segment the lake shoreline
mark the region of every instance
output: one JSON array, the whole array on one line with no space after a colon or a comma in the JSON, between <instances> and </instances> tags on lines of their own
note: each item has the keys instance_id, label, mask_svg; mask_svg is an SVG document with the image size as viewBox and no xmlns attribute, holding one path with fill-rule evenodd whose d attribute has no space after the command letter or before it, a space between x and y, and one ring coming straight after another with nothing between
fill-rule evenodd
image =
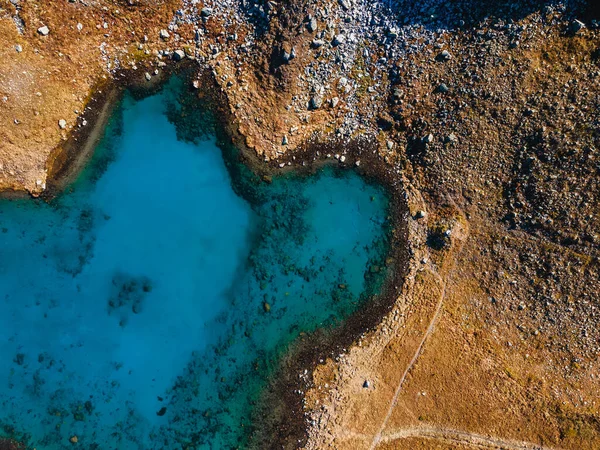
<instances>
[{"instance_id":1,"label":"lake shoreline","mask_svg":"<svg viewBox=\"0 0 600 450\"><path fill-rule=\"evenodd\" d=\"M335 357L351 346L360 336L376 327L395 304L403 285L411 259L408 241L408 207L404 194L404 185L396 179L396 175L377 153L377 143L366 140L351 141L349 145L339 141L325 143L312 142L286 154L285 159L267 162L261 160L253 149L247 147L233 116L226 109L227 102L211 74L205 70L197 80L193 63L169 65L160 78L154 78L151 83L139 79L140 71L127 71L98 87L88 103L85 114L78 119L87 121L86 125L74 129L66 143L55 149L49 161L47 188L40 197L49 202L74 181L93 155L112 113L120 102L124 93L129 90L138 99L160 91L171 75L184 72L188 78L191 73L200 84L199 90L206 89L208 105L216 120L215 133L225 161L237 158L264 182L270 182L271 177L292 171L301 176L310 175L324 166L334 165L339 170L354 170L368 181L382 185L390 199L389 238L388 258L391 267L380 294L369 299L341 325L329 330L319 330L297 339L281 362L276 376L269 382L270 386L263 394L255 410L255 425L252 446L258 448L276 448L291 442L305 442L307 438L307 418L304 413L301 394L312 382L310 376L319 362L329 357ZM198 95L196 89L191 87L191 78L186 81L191 95ZM237 150L237 156L227 150L230 145ZM299 378L298 373L309 373L309 378ZM7 198L9 193L5 191L0 196Z\"/></svg>"}]
</instances>

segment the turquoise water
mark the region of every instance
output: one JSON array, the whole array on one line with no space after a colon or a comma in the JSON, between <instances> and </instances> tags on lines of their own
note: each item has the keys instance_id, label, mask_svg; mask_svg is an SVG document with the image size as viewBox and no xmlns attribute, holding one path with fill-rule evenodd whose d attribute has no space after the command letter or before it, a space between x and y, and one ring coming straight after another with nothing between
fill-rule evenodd
<instances>
[{"instance_id":1,"label":"turquoise water","mask_svg":"<svg viewBox=\"0 0 600 450\"><path fill-rule=\"evenodd\" d=\"M0 200L0 433L25 440L32 448L53 450L71 447L70 438L77 436L78 446L87 449L188 449L245 447L250 432L252 409L269 377L276 372L278 358L300 333L339 323L379 287L385 274L387 197L381 187L368 184L353 172L322 169L312 176L286 175L264 183L229 156L227 165L214 137L186 141L176 138L186 122L177 122L181 84L174 80L158 94L139 101L127 96L114 115L91 162L73 185L49 204L41 200Z\"/></svg>"}]
</instances>

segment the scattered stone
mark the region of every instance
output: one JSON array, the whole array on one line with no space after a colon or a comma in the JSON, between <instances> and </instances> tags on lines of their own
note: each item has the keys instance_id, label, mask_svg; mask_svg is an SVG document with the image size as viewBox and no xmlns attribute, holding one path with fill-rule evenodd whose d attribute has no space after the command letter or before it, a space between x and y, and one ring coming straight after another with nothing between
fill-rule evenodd
<instances>
[{"instance_id":1,"label":"scattered stone","mask_svg":"<svg viewBox=\"0 0 600 450\"><path fill-rule=\"evenodd\" d=\"M431 144L434 140L434 138L433 134L429 133L431 134L429 134L422 138L423 143L427 144Z\"/></svg>"},{"instance_id":2,"label":"scattered stone","mask_svg":"<svg viewBox=\"0 0 600 450\"><path fill-rule=\"evenodd\" d=\"M451 59L452 57L452 56L447 50L443 50L436 58L439 61L447 61Z\"/></svg>"},{"instance_id":3,"label":"scattered stone","mask_svg":"<svg viewBox=\"0 0 600 450\"><path fill-rule=\"evenodd\" d=\"M311 44L312 47L315 48L319 48L323 46L324 45L324 41L320 39L314 39Z\"/></svg>"},{"instance_id":4,"label":"scattered stone","mask_svg":"<svg viewBox=\"0 0 600 450\"><path fill-rule=\"evenodd\" d=\"M334 109L338 104L339 102L339 98L337 97L333 97L331 100L331 105Z\"/></svg>"},{"instance_id":5,"label":"scattered stone","mask_svg":"<svg viewBox=\"0 0 600 450\"><path fill-rule=\"evenodd\" d=\"M66 120L62 119L60 119L58 123L58 124L61 129L65 129L67 127L67 123Z\"/></svg>"},{"instance_id":6,"label":"scattered stone","mask_svg":"<svg viewBox=\"0 0 600 450\"><path fill-rule=\"evenodd\" d=\"M148 81L150 81L152 77L150 73L146 72L145 75L145 79Z\"/></svg>"},{"instance_id":7,"label":"scattered stone","mask_svg":"<svg viewBox=\"0 0 600 450\"><path fill-rule=\"evenodd\" d=\"M15 50L19 53L21 53L23 49L21 45L17 44L16 46L15 44Z\"/></svg>"},{"instance_id":8,"label":"scattered stone","mask_svg":"<svg viewBox=\"0 0 600 450\"><path fill-rule=\"evenodd\" d=\"M457 136L453 133L451 133L445 138L445 142L448 143L454 143L458 142L458 140Z\"/></svg>"},{"instance_id":9,"label":"scattered stone","mask_svg":"<svg viewBox=\"0 0 600 450\"><path fill-rule=\"evenodd\" d=\"M310 32L314 32L317 30L318 26L318 24L316 18L312 17L314 18L311 18L307 25L307 27Z\"/></svg>"},{"instance_id":10,"label":"scattered stone","mask_svg":"<svg viewBox=\"0 0 600 450\"><path fill-rule=\"evenodd\" d=\"M83 27L83 24L79 23L78 22L77 26L76 26L78 31L82 31Z\"/></svg>"},{"instance_id":11,"label":"scattered stone","mask_svg":"<svg viewBox=\"0 0 600 450\"><path fill-rule=\"evenodd\" d=\"M23 353L19 353L15 356L14 361L15 363L20 366L24 364L24 360L25 356Z\"/></svg>"},{"instance_id":12,"label":"scattered stone","mask_svg":"<svg viewBox=\"0 0 600 450\"><path fill-rule=\"evenodd\" d=\"M570 24L569 29L570 33L574 35L578 33L583 29L585 28L585 24L579 20L575 20Z\"/></svg>"},{"instance_id":13,"label":"scattered stone","mask_svg":"<svg viewBox=\"0 0 600 450\"><path fill-rule=\"evenodd\" d=\"M341 34L339 34L335 36L332 42L333 47L334 46L338 46L344 43L346 39L345 35Z\"/></svg>"},{"instance_id":14,"label":"scattered stone","mask_svg":"<svg viewBox=\"0 0 600 450\"><path fill-rule=\"evenodd\" d=\"M418 210L416 213L416 218L419 219L425 217L425 212L422 210Z\"/></svg>"},{"instance_id":15,"label":"scattered stone","mask_svg":"<svg viewBox=\"0 0 600 450\"><path fill-rule=\"evenodd\" d=\"M346 159L347 158L343 155L342 155L339 160L340 160L340 162L344 163Z\"/></svg>"},{"instance_id":16,"label":"scattered stone","mask_svg":"<svg viewBox=\"0 0 600 450\"><path fill-rule=\"evenodd\" d=\"M339 3L343 8L346 11L350 10L351 6L352 6L349 0L339 0Z\"/></svg>"},{"instance_id":17,"label":"scattered stone","mask_svg":"<svg viewBox=\"0 0 600 450\"><path fill-rule=\"evenodd\" d=\"M167 410L168 409L164 406L160 408L160 410L155 414L158 416L164 416Z\"/></svg>"},{"instance_id":18,"label":"scattered stone","mask_svg":"<svg viewBox=\"0 0 600 450\"><path fill-rule=\"evenodd\" d=\"M386 145L388 149L388 150L392 150L394 146L394 142L389 140L386 143Z\"/></svg>"},{"instance_id":19,"label":"scattered stone","mask_svg":"<svg viewBox=\"0 0 600 450\"><path fill-rule=\"evenodd\" d=\"M170 35L168 31L164 29L161 29L159 34L161 39L165 40L169 39Z\"/></svg>"},{"instance_id":20,"label":"scattered stone","mask_svg":"<svg viewBox=\"0 0 600 450\"><path fill-rule=\"evenodd\" d=\"M288 143L288 139L287 135L284 135L282 139L282 145L287 145Z\"/></svg>"},{"instance_id":21,"label":"scattered stone","mask_svg":"<svg viewBox=\"0 0 600 450\"><path fill-rule=\"evenodd\" d=\"M78 442L78 437L75 435L74 435L70 437L69 441L73 444L77 444Z\"/></svg>"},{"instance_id":22,"label":"scattered stone","mask_svg":"<svg viewBox=\"0 0 600 450\"><path fill-rule=\"evenodd\" d=\"M368 389L370 386L370 382L367 380L366 379L363 383L363 388Z\"/></svg>"},{"instance_id":23,"label":"scattered stone","mask_svg":"<svg viewBox=\"0 0 600 450\"><path fill-rule=\"evenodd\" d=\"M443 83L438 86L437 91L441 93L447 93L449 90L448 86L445 84Z\"/></svg>"},{"instance_id":24,"label":"scattered stone","mask_svg":"<svg viewBox=\"0 0 600 450\"><path fill-rule=\"evenodd\" d=\"M49 28L47 26L43 26L37 29L38 33L43 36L47 36L49 33Z\"/></svg>"},{"instance_id":25,"label":"scattered stone","mask_svg":"<svg viewBox=\"0 0 600 450\"><path fill-rule=\"evenodd\" d=\"M173 56L172 56L175 61L180 61L185 58L185 52L182 50L177 50L173 52Z\"/></svg>"},{"instance_id":26,"label":"scattered stone","mask_svg":"<svg viewBox=\"0 0 600 450\"><path fill-rule=\"evenodd\" d=\"M208 7L203 7L201 11L201 16L204 17L210 17L212 14L212 9Z\"/></svg>"},{"instance_id":27,"label":"scattered stone","mask_svg":"<svg viewBox=\"0 0 600 450\"><path fill-rule=\"evenodd\" d=\"M269 303L268 302L264 302L263 304L263 308L265 313L269 313L271 309L271 307Z\"/></svg>"},{"instance_id":28,"label":"scattered stone","mask_svg":"<svg viewBox=\"0 0 600 450\"><path fill-rule=\"evenodd\" d=\"M318 96L313 96L310 101L309 104L309 108L313 110L319 109L321 107L322 103L322 98Z\"/></svg>"},{"instance_id":29,"label":"scattered stone","mask_svg":"<svg viewBox=\"0 0 600 450\"><path fill-rule=\"evenodd\" d=\"M283 53L282 57L283 59L286 63L295 58L296 56L295 48L291 48L291 49L289 52L284 50Z\"/></svg>"}]
</instances>

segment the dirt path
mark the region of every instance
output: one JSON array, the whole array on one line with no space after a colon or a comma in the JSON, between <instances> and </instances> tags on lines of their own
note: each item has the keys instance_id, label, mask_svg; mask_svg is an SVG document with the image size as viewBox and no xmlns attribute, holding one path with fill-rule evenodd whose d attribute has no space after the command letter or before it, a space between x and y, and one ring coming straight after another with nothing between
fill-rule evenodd
<instances>
[{"instance_id":1,"label":"dirt path","mask_svg":"<svg viewBox=\"0 0 600 450\"><path fill-rule=\"evenodd\" d=\"M434 314L430 323L419 344L413 357L404 372L398 384L391 402L386 415L379 429L378 433L374 436L369 450L374 450L382 438L382 434L396 406L398 398L407 375L414 365L421 353L426 341L431 334L439 318L445 296L445 292L446 284L439 274L435 273L435 274L440 280L442 287L442 291Z\"/></svg>"},{"instance_id":2,"label":"dirt path","mask_svg":"<svg viewBox=\"0 0 600 450\"><path fill-rule=\"evenodd\" d=\"M381 436L379 442L388 442L400 439L413 438L424 438L488 449L519 450L559 450L552 447L548 447L528 442L499 438L458 430L446 428L429 426L423 426L403 429Z\"/></svg>"},{"instance_id":3,"label":"dirt path","mask_svg":"<svg viewBox=\"0 0 600 450\"><path fill-rule=\"evenodd\" d=\"M443 304L445 299L447 282L451 277L451 271L449 269L445 278L438 272L432 272L438 279L442 288L439 300L434 313L428 327L423 336L411 360L402 375L399 381L385 417L378 431L373 438L370 446L370 450L374 450L382 438L382 434L396 406L401 391L407 376L421 354L427 339L430 337L441 314ZM460 253L469 233L467 220L462 220L465 227L459 234L463 237L459 237L456 244L458 247L455 251L455 255L449 263L451 266ZM444 266L439 271L444 272ZM461 216L464 217L464 215L461 210Z\"/></svg>"}]
</instances>

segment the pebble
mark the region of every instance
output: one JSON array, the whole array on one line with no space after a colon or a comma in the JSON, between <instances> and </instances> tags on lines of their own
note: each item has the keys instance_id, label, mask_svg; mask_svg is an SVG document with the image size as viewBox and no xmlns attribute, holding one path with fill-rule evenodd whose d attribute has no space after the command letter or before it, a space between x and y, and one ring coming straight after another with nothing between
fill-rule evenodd
<instances>
[{"instance_id":1,"label":"pebble","mask_svg":"<svg viewBox=\"0 0 600 450\"><path fill-rule=\"evenodd\" d=\"M345 35L341 34L339 34L335 36L332 42L333 46L337 46L342 44L344 43L346 39Z\"/></svg>"},{"instance_id":2,"label":"pebble","mask_svg":"<svg viewBox=\"0 0 600 450\"><path fill-rule=\"evenodd\" d=\"M204 17L208 17L212 15L212 9L208 7L203 7L201 11L201 16Z\"/></svg>"},{"instance_id":3,"label":"pebble","mask_svg":"<svg viewBox=\"0 0 600 450\"><path fill-rule=\"evenodd\" d=\"M366 379L363 383L363 388L367 389L368 388L370 387L370 382L367 380Z\"/></svg>"},{"instance_id":4,"label":"pebble","mask_svg":"<svg viewBox=\"0 0 600 450\"><path fill-rule=\"evenodd\" d=\"M49 28L47 26L43 26L37 29L38 33L43 36L47 36L49 33Z\"/></svg>"},{"instance_id":5,"label":"pebble","mask_svg":"<svg viewBox=\"0 0 600 450\"><path fill-rule=\"evenodd\" d=\"M441 93L447 93L449 90L448 86L445 84L443 83L439 85L437 90Z\"/></svg>"},{"instance_id":6,"label":"pebble","mask_svg":"<svg viewBox=\"0 0 600 450\"><path fill-rule=\"evenodd\" d=\"M340 5L342 6L345 11L346 11L350 10L351 6L351 2L350 4L349 0L339 0Z\"/></svg>"},{"instance_id":7,"label":"pebble","mask_svg":"<svg viewBox=\"0 0 600 450\"><path fill-rule=\"evenodd\" d=\"M175 50L173 54L173 59L176 61L180 61L185 58L185 52L182 50Z\"/></svg>"},{"instance_id":8,"label":"pebble","mask_svg":"<svg viewBox=\"0 0 600 450\"><path fill-rule=\"evenodd\" d=\"M317 30L318 26L318 24L316 18L313 17L309 22L308 21L307 27L310 32L314 32Z\"/></svg>"},{"instance_id":9,"label":"pebble","mask_svg":"<svg viewBox=\"0 0 600 450\"><path fill-rule=\"evenodd\" d=\"M572 34L576 34L580 31L585 28L585 24L582 22L578 20L573 20L575 21L571 22L569 29Z\"/></svg>"},{"instance_id":10,"label":"pebble","mask_svg":"<svg viewBox=\"0 0 600 450\"><path fill-rule=\"evenodd\" d=\"M320 108L322 104L322 98L317 96L315 96L311 98L309 105L310 109L311 109L315 110Z\"/></svg>"},{"instance_id":11,"label":"pebble","mask_svg":"<svg viewBox=\"0 0 600 450\"><path fill-rule=\"evenodd\" d=\"M287 145L288 143L288 139L287 135L284 135L282 139L282 145Z\"/></svg>"},{"instance_id":12,"label":"pebble","mask_svg":"<svg viewBox=\"0 0 600 450\"><path fill-rule=\"evenodd\" d=\"M145 76L146 80L149 81L151 80L151 74L147 72L146 71Z\"/></svg>"},{"instance_id":13,"label":"pebble","mask_svg":"<svg viewBox=\"0 0 600 450\"><path fill-rule=\"evenodd\" d=\"M425 212L422 210L420 210L416 212L416 218L419 219L425 217Z\"/></svg>"},{"instance_id":14,"label":"pebble","mask_svg":"<svg viewBox=\"0 0 600 450\"><path fill-rule=\"evenodd\" d=\"M67 123L66 120L62 119L60 119L58 123L58 124L61 129L65 129L67 127Z\"/></svg>"},{"instance_id":15,"label":"pebble","mask_svg":"<svg viewBox=\"0 0 600 450\"><path fill-rule=\"evenodd\" d=\"M457 136L453 133L450 133L445 139L446 143L456 143L458 140Z\"/></svg>"},{"instance_id":16,"label":"pebble","mask_svg":"<svg viewBox=\"0 0 600 450\"><path fill-rule=\"evenodd\" d=\"M16 46L15 44L15 50L19 53L23 52L21 51L23 50L21 45L17 44Z\"/></svg>"},{"instance_id":17,"label":"pebble","mask_svg":"<svg viewBox=\"0 0 600 450\"><path fill-rule=\"evenodd\" d=\"M315 48L319 48L323 46L324 45L324 41L320 39L314 39L311 44L312 47Z\"/></svg>"},{"instance_id":18,"label":"pebble","mask_svg":"<svg viewBox=\"0 0 600 450\"><path fill-rule=\"evenodd\" d=\"M452 57L452 56L447 50L443 50L442 52L438 54L437 59L441 61L447 61L451 59Z\"/></svg>"},{"instance_id":19,"label":"pebble","mask_svg":"<svg viewBox=\"0 0 600 450\"><path fill-rule=\"evenodd\" d=\"M165 39L169 39L170 35L168 31L164 29L161 29L159 35L160 33L160 38Z\"/></svg>"}]
</instances>

